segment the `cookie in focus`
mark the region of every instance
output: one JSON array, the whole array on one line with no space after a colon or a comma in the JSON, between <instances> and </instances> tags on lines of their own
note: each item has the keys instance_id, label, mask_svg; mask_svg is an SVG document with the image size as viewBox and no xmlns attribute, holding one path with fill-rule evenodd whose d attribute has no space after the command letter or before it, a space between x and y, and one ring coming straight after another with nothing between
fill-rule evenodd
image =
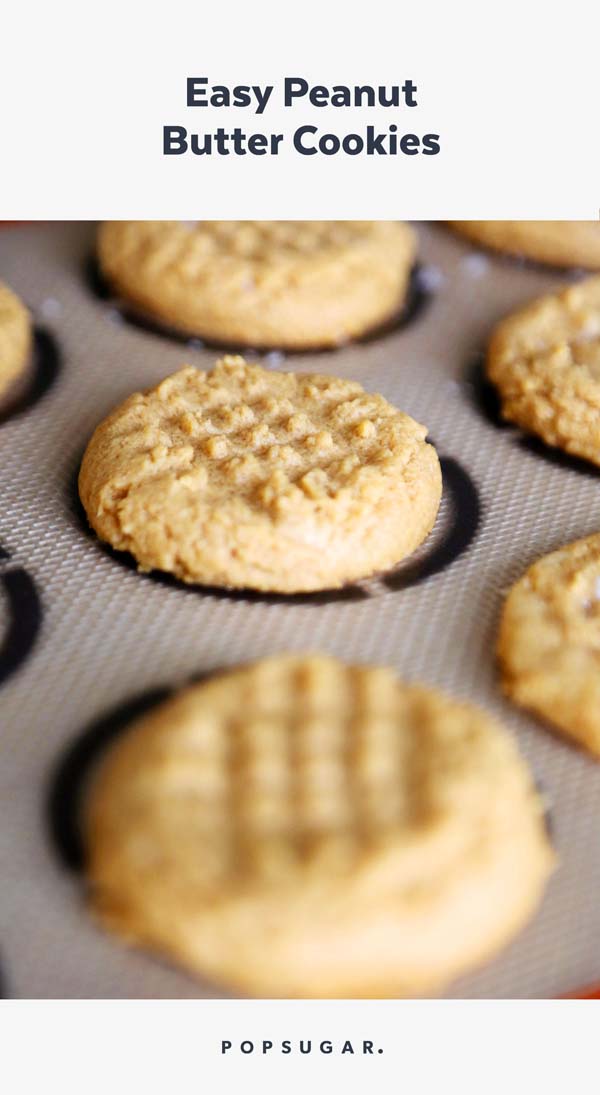
<instances>
[{"instance_id":1,"label":"cookie in focus","mask_svg":"<svg viewBox=\"0 0 600 1095\"><path fill-rule=\"evenodd\" d=\"M441 991L455 977L492 956L522 928L537 908L554 862L541 803L513 741L484 713L420 687L400 683L390 670L346 665L328 656L272 656L184 690L134 723L110 750L91 783L83 818L90 906L101 924L129 942L165 954L199 976L249 995L284 997L404 996Z\"/></svg>"},{"instance_id":2,"label":"cookie in focus","mask_svg":"<svg viewBox=\"0 0 600 1095\"><path fill-rule=\"evenodd\" d=\"M119 297L139 313L177 331L225 346L300 350L334 347L380 327L402 311L416 252L416 238L411 228L402 222L234 221L126 221L103 223L98 234L98 258L102 274Z\"/></svg>"},{"instance_id":3,"label":"cookie in focus","mask_svg":"<svg viewBox=\"0 0 600 1095\"><path fill-rule=\"evenodd\" d=\"M328 376L275 372L234 357L224 357L209 373L187 366L147 392L134 394L98 426L85 452L79 478L80 495L89 520L99 537L116 549L132 553L142 570L162 569L191 584L287 593L334 589L392 568L422 542L435 523L441 496L441 470L435 449L425 441L427 430L378 395L367 393L359 383Z\"/></svg>"}]
</instances>

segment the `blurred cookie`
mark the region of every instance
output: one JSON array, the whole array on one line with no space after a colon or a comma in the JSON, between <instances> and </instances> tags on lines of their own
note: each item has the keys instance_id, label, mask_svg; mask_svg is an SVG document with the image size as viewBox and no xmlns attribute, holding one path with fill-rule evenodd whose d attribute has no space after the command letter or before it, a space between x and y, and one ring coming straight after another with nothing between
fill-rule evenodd
<instances>
[{"instance_id":1,"label":"blurred cookie","mask_svg":"<svg viewBox=\"0 0 600 1095\"><path fill-rule=\"evenodd\" d=\"M379 396L366 393L359 383L326 376L269 371L236 357L225 357L209 373L187 366L144 394L135 393L98 426L85 453L79 479L80 496L93 529L114 548L131 552L143 569L168 571L187 582L285 593L335 588L394 566L424 540L435 522L441 495L440 465L434 448L425 441L427 430Z\"/></svg>"},{"instance_id":2,"label":"blurred cookie","mask_svg":"<svg viewBox=\"0 0 600 1095\"><path fill-rule=\"evenodd\" d=\"M495 250L555 266L600 269L600 221L452 221L452 226L463 235L476 242Z\"/></svg>"},{"instance_id":3,"label":"blurred cookie","mask_svg":"<svg viewBox=\"0 0 600 1095\"><path fill-rule=\"evenodd\" d=\"M600 754L600 533L567 545L539 559L511 589L503 609L498 644L498 653L504 690L518 704L536 713L595 754Z\"/></svg>"},{"instance_id":4,"label":"blurred cookie","mask_svg":"<svg viewBox=\"0 0 600 1095\"><path fill-rule=\"evenodd\" d=\"M29 313L20 300L4 283L0 282L0 401L8 395L11 388L28 369L32 339Z\"/></svg>"},{"instance_id":5,"label":"blurred cookie","mask_svg":"<svg viewBox=\"0 0 600 1095\"><path fill-rule=\"evenodd\" d=\"M487 374L500 393L503 417L540 437L542 441L600 465L600 276L594 276L553 295L535 301L502 321L493 333L487 356Z\"/></svg>"},{"instance_id":6,"label":"blurred cookie","mask_svg":"<svg viewBox=\"0 0 600 1095\"><path fill-rule=\"evenodd\" d=\"M90 902L101 923L128 941L166 953L196 973L250 995L315 997L408 995L441 990L453 977L497 952L532 916L554 864L541 805L527 770L511 739L483 712L421 688L400 683L389 670L352 666L321 656L279 656L186 689L138 720L110 751L92 783L85 808L84 825Z\"/></svg>"},{"instance_id":7,"label":"blurred cookie","mask_svg":"<svg viewBox=\"0 0 600 1095\"><path fill-rule=\"evenodd\" d=\"M176 330L227 346L285 349L307 349L338 345L380 326L402 309L416 250L414 231L401 222L228 221L160 221L138 222L106 222L99 231L98 254L101 271L118 295L140 312Z\"/></svg>"}]
</instances>

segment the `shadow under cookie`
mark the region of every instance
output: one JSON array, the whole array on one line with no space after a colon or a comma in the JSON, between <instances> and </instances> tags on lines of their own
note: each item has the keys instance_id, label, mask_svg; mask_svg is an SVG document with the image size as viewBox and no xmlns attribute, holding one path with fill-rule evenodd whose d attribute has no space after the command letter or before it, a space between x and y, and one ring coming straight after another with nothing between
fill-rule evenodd
<instances>
[{"instance_id":1,"label":"shadow under cookie","mask_svg":"<svg viewBox=\"0 0 600 1095\"><path fill-rule=\"evenodd\" d=\"M419 583L445 570L467 552L476 537L482 518L482 503L478 489L468 472L458 461L450 457L441 457L440 461L443 485L443 498L448 500L448 512L443 536L430 544L426 541L427 550L421 555L419 550L402 564L380 579L387 589L394 592Z\"/></svg>"},{"instance_id":2,"label":"shadow under cookie","mask_svg":"<svg viewBox=\"0 0 600 1095\"><path fill-rule=\"evenodd\" d=\"M497 429L507 432L520 448L535 455L556 466L593 477L600 477L600 467L582 458L572 455L557 447L550 446L534 434L529 434L521 427L507 420L502 417L500 396L495 386L487 377L485 371L485 353L478 352L470 361L465 369L464 380L472 404L487 422Z\"/></svg>"},{"instance_id":3,"label":"shadow under cookie","mask_svg":"<svg viewBox=\"0 0 600 1095\"><path fill-rule=\"evenodd\" d=\"M9 566L10 554L0 546L0 601L6 601L7 607L8 624L0 638L0 685L9 679L20 668L30 655L37 640L42 623L42 604L35 582L26 570L19 566Z\"/></svg>"},{"instance_id":4,"label":"shadow under cookie","mask_svg":"<svg viewBox=\"0 0 600 1095\"><path fill-rule=\"evenodd\" d=\"M221 598L253 603L300 605L321 605L330 603L363 601L385 593L404 590L444 571L467 551L476 537L482 519L482 505L478 488L465 468L452 457L440 457L443 488L440 509L432 532L414 552L390 571L373 575L363 581L328 590L293 594L268 593L250 589L238 589L186 583L166 571L141 571L132 553L117 550L99 539L89 524L78 491L79 461L73 475L69 493L69 507L79 528L97 549L127 569L136 572L143 580L150 580L166 587L196 595Z\"/></svg>"},{"instance_id":5,"label":"shadow under cookie","mask_svg":"<svg viewBox=\"0 0 600 1095\"><path fill-rule=\"evenodd\" d=\"M458 241L462 242L467 252L485 255L487 260L497 263L499 267L515 267L541 274L560 274L570 276L574 281L581 280L593 273L597 269L594 265L587 268L576 263L561 263L538 259L516 250L503 250L467 234L455 227L452 222L432 222L440 225L443 231L451 235Z\"/></svg>"},{"instance_id":6,"label":"shadow under cookie","mask_svg":"<svg viewBox=\"0 0 600 1095\"><path fill-rule=\"evenodd\" d=\"M182 332L139 310L113 293L112 289L100 270L96 257L92 255L86 262L84 274L90 292L99 300L110 304L127 324L139 330L166 338L193 349L207 349L219 352L254 354L267 356L272 353L293 357L300 357L318 353L334 353L349 346L373 343L382 340L403 330L421 317L433 298L433 289L424 287L420 265L415 265L411 271L405 297L400 309L388 319L354 338L341 342L337 345L314 346L304 349L287 349L274 346L264 347L243 343L214 340Z\"/></svg>"},{"instance_id":7,"label":"shadow under cookie","mask_svg":"<svg viewBox=\"0 0 600 1095\"><path fill-rule=\"evenodd\" d=\"M33 334L33 346L31 356L25 370L0 398L0 425L7 420L22 414L35 406L56 383L62 366L61 356L55 336L44 328L35 327Z\"/></svg>"},{"instance_id":8,"label":"shadow under cookie","mask_svg":"<svg viewBox=\"0 0 600 1095\"><path fill-rule=\"evenodd\" d=\"M111 742L135 719L161 702L170 694L170 689L163 687L135 696L107 712L91 723L68 747L60 759L51 777L46 804L46 817L52 844L62 864L72 871L81 871L85 862L85 852L80 822L81 810L88 779L95 765Z\"/></svg>"}]
</instances>

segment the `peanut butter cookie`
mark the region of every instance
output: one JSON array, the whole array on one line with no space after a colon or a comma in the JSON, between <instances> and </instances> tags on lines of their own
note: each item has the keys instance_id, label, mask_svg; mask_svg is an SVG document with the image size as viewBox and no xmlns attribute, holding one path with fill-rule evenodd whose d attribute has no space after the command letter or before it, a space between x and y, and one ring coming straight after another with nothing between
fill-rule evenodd
<instances>
[{"instance_id":1,"label":"peanut butter cookie","mask_svg":"<svg viewBox=\"0 0 600 1095\"><path fill-rule=\"evenodd\" d=\"M498 652L504 689L516 703L536 713L595 754L600 757L600 533L567 545L543 557L530 567L509 593L502 614L498 644Z\"/></svg>"},{"instance_id":2,"label":"peanut butter cookie","mask_svg":"<svg viewBox=\"0 0 600 1095\"><path fill-rule=\"evenodd\" d=\"M400 222L320 222L304 221L271 222L229 221L106 222L99 231L98 252L101 271L119 296L143 314L177 330L227 346L285 349L304 349L335 346L376 328L402 309L416 249L414 232Z\"/></svg>"},{"instance_id":3,"label":"peanut butter cookie","mask_svg":"<svg viewBox=\"0 0 600 1095\"><path fill-rule=\"evenodd\" d=\"M27 369L31 348L31 325L28 311L15 294L4 284L0 281L0 399L7 395L11 387Z\"/></svg>"},{"instance_id":4,"label":"peanut butter cookie","mask_svg":"<svg viewBox=\"0 0 600 1095\"><path fill-rule=\"evenodd\" d=\"M455 229L475 242L492 249L556 266L567 267L580 267L595 270L600 268L600 221L456 221L451 223Z\"/></svg>"},{"instance_id":5,"label":"peanut butter cookie","mask_svg":"<svg viewBox=\"0 0 600 1095\"><path fill-rule=\"evenodd\" d=\"M335 588L394 566L420 543L433 527L441 496L440 465L434 448L425 441L427 430L379 396L366 393L359 383L327 376L269 371L236 357L225 357L209 373L187 366L146 393L135 393L98 426L85 453L79 479L80 496L93 529L114 548L131 552L143 570L166 570L186 582L287 593Z\"/></svg>"},{"instance_id":6,"label":"peanut butter cookie","mask_svg":"<svg viewBox=\"0 0 600 1095\"><path fill-rule=\"evenodd\" d=\"M487 358L487 374L499 391L503 416L541 438L545 443L600 465L600 276L595 276L553 295L537 300L504 320L496 329L490 342Z\"/></svg>"},{"instance_id":7,"label":"peanut butter cookie","mask_svg":"<svg viewBox=\"0 0 600 1095\"><path fill-rule=\"evenodd\" d=\"M352 666L322 656L278 656L188 688L137 721L113 747L92 781L84 813L90 903L101 924L129 941L167 954L194 972L250 995L315 997L411 995L440 990L456 975L496 953L532 917L554 863L540 801L513 741L483 712L421 688L400 683L389 670Z\"/></svg>"}]
</instances>

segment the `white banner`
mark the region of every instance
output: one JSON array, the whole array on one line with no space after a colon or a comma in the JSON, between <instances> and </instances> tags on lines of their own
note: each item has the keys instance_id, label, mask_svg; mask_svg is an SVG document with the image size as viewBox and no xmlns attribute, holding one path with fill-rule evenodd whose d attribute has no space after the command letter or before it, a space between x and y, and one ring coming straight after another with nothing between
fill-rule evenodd
<instances>
[{"instance_id":1,"label":"white banner","mask_svg":"<svg viewBox=\"0 0 600 1095\"><path fill-rule=\"evenodd\" d=\"M567 6L519 0L483 5L470 0L352 5L345 0L305 0L293 6L274 0L208 5L172 0L166 5L107 0L97 7L60 0L48 5L22 0L5 11L2 28L0 216L5 219L154 218L334 218L597 218L600 210L600 142L598 125L600 8L586 0L571 0Z\"/></svg>"},{"instance_id":2,"label":"white banner","mask_svg":"<svg viewBox=\"0 0 600 1095\"><path fill-rule=\"evenodd\" d=\"M330 1091L335 1083L349 1095L373 1091L378 1095L458 1092L462 1095L504 1095L508 1092L564 1093L571 1090L595 1091L599 1004L571 1001L405 1001L401 1002L177 1001L112 1001L6 1002L0 1006L0 1042L2 1050L3 1090L12 1095L43 1093L47 1095L104 1095L108 1092L188 1095L228 1093L241 1090L292 1095Z\"/></svg>"}]
</instances>

